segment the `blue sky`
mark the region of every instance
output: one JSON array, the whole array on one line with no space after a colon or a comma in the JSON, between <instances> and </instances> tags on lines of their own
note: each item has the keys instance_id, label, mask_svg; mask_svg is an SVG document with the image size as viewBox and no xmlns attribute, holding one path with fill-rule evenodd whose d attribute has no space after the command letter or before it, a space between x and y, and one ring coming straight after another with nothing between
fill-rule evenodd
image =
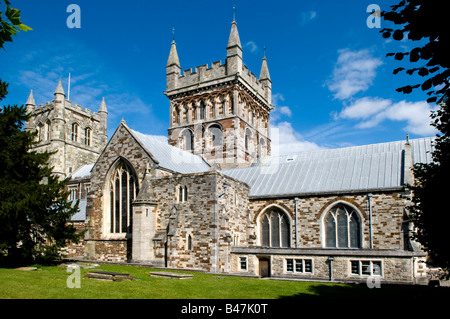
<instances>
[{"instance_id":1,"label":"blue sky","mask_svg":"<svg viewBox=\"0 0 450 319\"><path fill-rule=\"evenodd\" d=\"M375 3L385 10L398 1L353 0L331 1L252 1L248 0L216 1L138 1L92 0L48 1L14 0L12 5L21 10L23 23L31 27L32 31L19 33L12 43L6 43L4 52L0 52L0 78L10 83L9 94L2 104L24 104L32 88L37 105L51 101L60 77L67 94L68 74L71 74L70 101L97 112L103 96L108 107L108 136L110 137L123 117L129 127L142 133L166 136L169 123L169 102L163 93L165 89L165 67L169 53L173 26L182 70L218 61L225 61L227 43L233 17L233 5L236 5L236 19L243 50L244 62L255 75L259 76L265 46L272 83L273 102L275 109L271 114L271 129L278 129L281 153L292 153L323 148L331 148L403 140L408 132L411 138L432 136L436 133L430 125L429 112L437 106L425 102L427 96L419 91L407 95L394 91L401 86L418 83L423 79L404 75L393 75L392 70L405 64L385 57L386 53L407 50L419 45L407 39L396 41L383 39L377 28L368 28L366 21L370 14L366 12L368 4ZM71 13L65 11L71 3L78 4L81 10L81 28L68 28L66 21ZM385 21L381 21L381 27L388 27Z\"/></svg>"}]
</instances>

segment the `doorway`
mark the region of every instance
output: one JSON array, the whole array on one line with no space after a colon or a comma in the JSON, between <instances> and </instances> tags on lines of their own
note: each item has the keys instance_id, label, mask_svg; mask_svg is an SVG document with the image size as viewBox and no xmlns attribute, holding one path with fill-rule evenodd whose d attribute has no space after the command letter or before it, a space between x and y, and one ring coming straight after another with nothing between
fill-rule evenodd
<instances>
[{"instance_id":1,"label":"doorway","mask_svg":"<svg viewBox=\"0 0 450 319\"><path fill-rule=\"evenodd\" d=\"M268 277L270 277L270 260L269 258L263 257L264 258L259 258L259 274L261 278Z\"/></svg>"}]
</instances>

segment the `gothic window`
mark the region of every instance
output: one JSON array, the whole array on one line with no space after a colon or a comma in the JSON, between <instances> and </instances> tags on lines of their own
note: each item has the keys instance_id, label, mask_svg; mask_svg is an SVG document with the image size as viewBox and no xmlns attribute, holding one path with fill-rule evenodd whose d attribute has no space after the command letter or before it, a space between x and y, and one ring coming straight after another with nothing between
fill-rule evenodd
<instances>
[{"instance_id":1,"label":"gothic window","mask_svg":"<svg viewBox=\"0 0 450 319\"><path fill-rule=\"evenodd\" d=\"M234 111L235 106L234 105L234 101L232 97L232 95L229 96L230 113L230 114L234 114L235 110Z\"/></svg>"},{"instance_id":2,"label":"gothic window","mask_svg":"<svg viewBox=\"0 0 450 319\"><path fill-rule=\"evenodd\" d=\"M184 117L184 121L186 122L190 122L189 113L189 108L187 104L185 102L183 105Z\"/></svg>"},{"instance_id":3,"label":"gothic window","mask_svg":"<svg viewBox=\"0 0 450 319\"><path fill-rule=\"evenodd\" d=\"M189 151L192 150L193 150L194 138L192 131L188 129L187 129L183 131L182 135L184 142L184 149Z\"/></svg>"},{"instance_id":4,"label":"gothic window","mask_svg":"<svg viewBox=\"0 0 450 319\"><path fill-rule=\"evenodd\" d=\"M45 129L45 138L46 140L50 140L51 138L51 124L49 120L46 122Z\"/></svg>"},{"instance_id":5,"label":"gothic window","mask_svg":"<svg viewBox=\"0 0 450 319\"><path fill-rule=\"evenodd\" d=\"M72 125L71 140L75 142L77 142L78 138L78 125L77 123L73 123Z\"/></svg>"},{"instance_id":6,"label":"gothic window","mask_svg":"<svg viewBox=\"0 0 450 319\"><path fill-rule=\"evenodd\" d=\"M85 145L90 146L91 144L91 130L90 128L86 128L85 131Z\"/></svg>"},{"instance_id":7,"label":"gothic window","mask_svg":"<svg viewBox=\"0 0 450 319\"><path fill-rule=\"evenodd\" d=\"M43 129L43 124L41 123L39 123L36 129L37 131L37 140L39 143L42 139Z\"/></svg>"},{"instance_id":8,"label":"gothic window","mask_svg":"<svg viewBox=\"0 0 450 319\"><path fill-rule=\"evenodd\" d=\"M327 248L361 248L361 222L357 212L349 206L340 204L331 209L324 219L325 227L325 243Z\"/></svg>"},{"instance_id":9,"label":"gothic window","mask_svg":"<svg viewBox=\"0 0 450 319\"><path fill-rule=\"evenodd\" d=\"M290 247L290 223L288 218L286 214L280 210L275 208L271 208L262 216L261 223L261 245L267 247Z\"/></svg>"},{"instance_id":10,"label":"gothic window","mask_svg":"<svg viewBox=\"0 0 450 319\"><path fill-rule=\"evenodd\" d=\"M78 186L74 186L76 187L69 187L69 201L73 201L78 199Z\"/></svg>"},{"instance_id":11,"label":"gothic window","mask_svg":"<svg viewBox=\"0 0 450 319\"><path fill-rule=\"evenodd\" d=\"M204 101L201 101L200 106L200 119L205 119L206 107Z\"/></svg>"},{"instance_id":12,"label":"gothic window","mask_svg":"<svg viewBox=\"0 0 450 319\"><path fill-rule=\"evenodd\" d=\"M252 138L252 134L251 130L247 128L245 132L245 150L248 151L249 151L251 139Z\"/></svg>"},{"instance_id":13,"label":"gothic window","mask_svg":"<svg viewBox=\"0 0 450 319\"><path fill-rule=\"evenodd\" d=\"M215 118L217 116L217 112L216 108L217 106L215 102L215 100L213 97L210 102L211 102L211 114L212 118Z\"/></svg>"},{"instance_id":14,"label":"gothic window","mask_svg":"<svg viewBox=\"0 0 450 319\"><path fill-rule=\"evenodd\" d=\"M259 152L259 156L262 157L266 156L266 146L264 138L261 137L260 140L258 147Z\"/></svg>"},{"instance_id":15,"label":"gothic window","mask_svg":"<svg viewBox=\"0 0 450 319\"><path fill-rule=\"evenodd\" d=\"M138 193L138 186L136 177L132 168L122 161L118 166L112 176L110 183L110 233L122 233L131 232L132 218L132 202Z\"/></svg>"},{"instance_id":16,"label":"gothic window","mask_svg":"<svg viewBox=\"0 0 450 319\"><path fill-rule=\"evenodd\" d=\"M212 147L221 146L223 137L222 135L222 131L219 125L211 125L209 128L209 130L211 134L211 143Z\"/></svg>"}]
</instances>

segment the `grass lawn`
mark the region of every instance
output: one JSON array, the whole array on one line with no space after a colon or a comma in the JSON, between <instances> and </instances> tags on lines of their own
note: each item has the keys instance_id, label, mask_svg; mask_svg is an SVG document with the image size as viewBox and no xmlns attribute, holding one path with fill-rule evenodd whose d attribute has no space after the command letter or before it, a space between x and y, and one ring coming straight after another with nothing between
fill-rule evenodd
<instances>
[{"instance_id":1,"label":"grass lawn","mask_svg":"<svg viewBox=\"0 0 450 319\"><path fill-rule=\"evenodd\" d=\"M81 268L81 288L67 288L67 280L71 273L67 272L65 267L59 266L40 266L38 271L22 271L14 269L0 268L0 299L149 299L266 299L318 297L366 299L382 297L389 298L399 296L414 298L430 297L430 293L439 295L443 291L448 297L448 289L438 288L381 285L380 289L370 289L365 285L351 285L309 282L272 280L226 276L193 272L193 279L176 279L151 277L148 272L161 270L133 266L115 265L101 265L94 270L103 270L113 272L128 273L136 279L132 281L101 281L83 277L86 273L95 269L87 269Z\"/></svg>"}]
</instances>

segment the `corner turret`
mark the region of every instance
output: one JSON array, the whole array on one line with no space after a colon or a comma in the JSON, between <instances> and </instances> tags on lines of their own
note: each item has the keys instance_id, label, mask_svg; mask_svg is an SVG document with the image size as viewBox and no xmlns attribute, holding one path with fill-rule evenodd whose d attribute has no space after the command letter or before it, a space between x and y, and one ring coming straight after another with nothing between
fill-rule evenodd
<instances>
[{"instance_id":1,"label":"corner turret","mask_svg":"<svg viewBox=\"0 0 450 319\"><path fill-rule=\"evenodd\" d=\"M62 86L61 79L60 79L54 94L55 98L55 101L58 101L60 103L64 102L65 98L66 95Z\"/></svg>"},{"instance_id":2,"label":"corner turret","mask_svg":"<svg viewBox=\"0 0 450 319\"><path fill-rule=\"evenodd\" d=\"M243 50L241 44L237 27L237 24L235 20L233 20L227 47L227 60L226 58L227 74L229 75L238 73L242 72L243 56Z\"/></svg>"},{"instance_id":3,"label":"corner turret","mask_svg":"<svg viewBox=\"0 0 450 319\"><path fill-rule=\"evenodd\" d=\"M272 87L272 83L269 72L267 62L266 56L264 55L261 69L260 73L259 80L263 86L264 90L264 96L268 103L270 104L271 102L271 98L272 94L271 93Z\"/></svg>"},{"instance_id":4,"label":"corner turret","mask_svg":"<svg viewBox=\"0 0 450 319\"><path fill-rule=\"evenodd\" d=\"M166 67L166 72L167 90L170 90L176 88L177 84L177 80L178 78L181 74L181 68L177 52L175 40L173 40L171 44L171 49L169 55L168 61Z\"/></svg>"}]
</instances>

